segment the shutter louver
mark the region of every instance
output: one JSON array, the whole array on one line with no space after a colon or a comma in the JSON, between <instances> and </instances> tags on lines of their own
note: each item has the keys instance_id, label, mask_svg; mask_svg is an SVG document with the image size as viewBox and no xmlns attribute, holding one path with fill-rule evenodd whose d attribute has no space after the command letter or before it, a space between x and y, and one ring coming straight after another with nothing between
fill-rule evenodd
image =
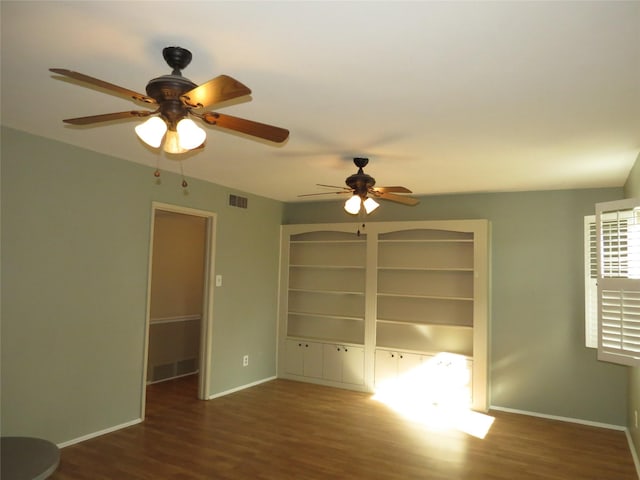
<instances>
[{"instance_id":1,"label":"shutter louver","mask_svg":"<svg viewBox=\"0 0 640 480\"><path fill-rule=\"evenodd\" d=\"M597 348L598 344L598 303L597 280L598 276L597 261L597 244L595 215L585 216L584 225L585 289L585 346L591 348Z\"/></svg>"},{"instance_id":2,"label":"shutter louver","mask_svg":"<svg viewBox=\"0 0 640 480\"><path fill-rule=\"evenodd\" d=\"M602 351L613 353L624 353L636 357L640 357L640 291L626 291L624 287L617 290L602 290Z\"/></svg>"},{"instance_id":3,"label":"shutter louver","mask_svg":"<svg viewBox=\"0 0 640 480\"><path fill-rule=\"evenodd\" d=\"M596 229L595 218L596 217L592 216L587 218L592 221L587 221L588 225L588 243L587 247L588 251L588 264L589 278L594 279L598 279L597 256L597 246Z\"/></svg>"},{"instance_id":4,"label":"shutter louver","mask_svg":"<svg viewBox=\"0 0 640 480\"><path fill-rule=\"evenodd\" d=\"M602 253L602 276L609 278L628 278L628 220L624 218L619 218L610 220L601 219Z\"/></svg>"},{"instance_id":5,"label":"shutter louver","mask_svg":"<svg viewBox=\"0 0 640 480\"><path fill-rule=\"evenodd\" d=\"M633 209L639 206L638 199L617 201L596 205L596 236L598 243L598 310L599 314L598 343L598 359L629 365L640 365L640 273L639 269L640 251L638 212Z\"/></svg>"}]
</instances>

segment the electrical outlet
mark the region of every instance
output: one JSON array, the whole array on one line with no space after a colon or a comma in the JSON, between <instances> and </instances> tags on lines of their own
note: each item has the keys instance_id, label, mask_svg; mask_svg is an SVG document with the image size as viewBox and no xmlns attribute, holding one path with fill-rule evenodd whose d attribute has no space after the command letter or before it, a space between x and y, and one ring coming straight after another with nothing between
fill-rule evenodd
<instances>
[{"instance_id":1,"label":"electrical outlet","mask_svg":"<svg viewBox=\"0 0 640 480\"><path fill-rule=\"evenodd\" d=\"M243 360L243 365L244 367L248 366L249 362L249 357L248 355L244 355Z\"/></svg>"}]
</instances>

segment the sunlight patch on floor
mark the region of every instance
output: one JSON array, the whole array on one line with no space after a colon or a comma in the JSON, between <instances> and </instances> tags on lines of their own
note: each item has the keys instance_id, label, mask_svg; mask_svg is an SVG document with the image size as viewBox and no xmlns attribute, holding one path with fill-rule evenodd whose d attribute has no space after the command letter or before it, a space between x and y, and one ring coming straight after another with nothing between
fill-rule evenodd
<instances>
[{"instance_id":1,"label":"sunlight patch on floor","mask_svg":"<svg viewBox=\"0 0 640 480\"><path fill-rule=\"evenodd\" d=\"M470 376L465 357L448 353L441 353L417 367L393 379L388 380L377 386L373 399L382 402L407 419L435 431L458 430L481 439L485 438L494 421L494 417L470 410Z\"/></svg>"}]
</instances>

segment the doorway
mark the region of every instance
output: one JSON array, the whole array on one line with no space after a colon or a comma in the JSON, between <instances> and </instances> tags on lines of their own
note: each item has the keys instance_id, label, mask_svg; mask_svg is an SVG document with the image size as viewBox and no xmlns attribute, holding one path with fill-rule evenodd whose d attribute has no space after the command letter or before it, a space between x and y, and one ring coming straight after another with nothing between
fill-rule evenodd
<instances>
[{"instance_id":1,"label":"doorway","mask_svg":"<svg viewBox=\"0 0 640 480\"><path fill-rule=\"evenodd\" d=\"M147 386L154 383L173 381L181 378L197 376L197 398L207 399L209 390L209 374L213 293L212 287L215 231L215 214L208 212L154 202L152 206L152 215L149 256L147 307L141 411L141 419L145 416Z\"/></svg>"}]
</instances>

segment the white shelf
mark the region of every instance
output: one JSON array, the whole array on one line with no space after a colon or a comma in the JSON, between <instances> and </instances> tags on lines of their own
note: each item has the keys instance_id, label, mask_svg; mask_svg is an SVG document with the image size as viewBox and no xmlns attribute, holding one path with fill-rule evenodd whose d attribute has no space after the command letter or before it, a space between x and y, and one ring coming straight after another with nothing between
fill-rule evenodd
<instances>
[{"instance_id":1,"label":"white shelf","mask_svg":"<svg viewBox=\"0 0 640 480\"><path fill-rule=\"evenodd\" d=\"M360 296L364 295L364 291L353 291L331 290L315 289L293 288L289 288L289 292L313 293L316 294L341 295L360 295Z\"/></svg>"},{"instance_id":2,"label":"white shelf","mask_svg":"<svg viewBox=\"0 0 640 480\"><path fill-rule=\"evenodd\" d=\"M389 243L473 243L474 239L379 239L378 243L382 244Z\"/></svg>"},{"instance_id":3,"label":"white shelf","mask_svg":"<svg viewBox=\"0 0 640 480\"><path fill-rule=\"evenodd\" d=\"M366 239L361 240L291 240L289 244L320 244L324 245L329 244L366 244Z\"/></svg>"},{"instance_id":4,"label":"white shelf","mask_svg":"<svg viewBox=\"0 0 640 480\"><path fill-rule=\"evenodd\" d=\"M366 267L363 265L331 265L309 264L290 264L289 267L292 268L299 268L322 269L355 269L364 270Z\"/></svg>"},{"instance_id":5,"label":"white shelf","mask_svg":"<svg viewBox=\"0 0 640 480\"><path fill-rule=\"evenodd\" d=\"M346 342L338 338L316 337L306 336L302 337L293 335L289 335L285 338L288 340L304 343L305 342L316 342L349 346L359 347L363 347L365 345L363 343L351 342Z\"/></svg>"},{"instance_id":6,"label":"white shelf","mask_svg":"<svg viewBox=\"0 0 640 480\"><path fill-rule=\"evenodd\" d=\"M406 294L384 293L380 292L376 294L379 297L384 297L407 298L419 299L438 300L465 301L473 301L473 298L465 297L442 296L430 295L420 295Z\"/></svg>"},{"instance_id":7,"label":"white shelf","mask_svg":"<svg viewBox=\"0 0 640 480\"><path fill-rule=\"evenodd\" d=\"M406 320L399 318L391 318L385 317L376 319L376 324L397 325L407 327L443 327L452 328L473 329L473 325L462 323L455 323L437 322L425 320L424 321L410 320Z\"/></svg>"},{"instance_id":8,"label":"white shelf","mask_svg":"<svg viewBox=\"0 0 640 480\"><path fill-rule=\"evenodd\" d=\"M355 321L364 321L363 317L340 315L328 314L311 312L293 311L290 310L287 314L291 315L322 318Z\"/></svg>"},{"instance_id":9,"label":"white shelf","mask_svg":"<svg viewBox=\"0 0 640 480\"><path fill-rule=\"evenodd\" d=\"M377 320L376 325L376 348L390 348L405 352L410 351L425 354L444 352L454 353L469 356L473 356L473 337L474 333L472 327L456 327L449 325L384 321Z\"/></svg>"},{"instance_id":10,"label":"white shelf","mask_svg":"<svg viewBox=\"0 0 640 480\"><path fill-rule=\"evenodd\" d=\"M459 325L443 323L425 322L419 322L402 320L392 319L385 319L379 318L375 321L379 324L384 324L415 327L418 326L427 326L440 327L464 329L471 329L474 327L470 325Z\"/></svg>"},{"instance_id":11,"label":"white shelf","mask_svg":"<svg viewBox=\"0 0 640 480\"><path fill-rule=\"evenodd\" d=\"M475 270L471 267L429 267L407 266L377 266L378 271L424 271L447 272L472 272Z\"/></svg>"}]
</instances>

